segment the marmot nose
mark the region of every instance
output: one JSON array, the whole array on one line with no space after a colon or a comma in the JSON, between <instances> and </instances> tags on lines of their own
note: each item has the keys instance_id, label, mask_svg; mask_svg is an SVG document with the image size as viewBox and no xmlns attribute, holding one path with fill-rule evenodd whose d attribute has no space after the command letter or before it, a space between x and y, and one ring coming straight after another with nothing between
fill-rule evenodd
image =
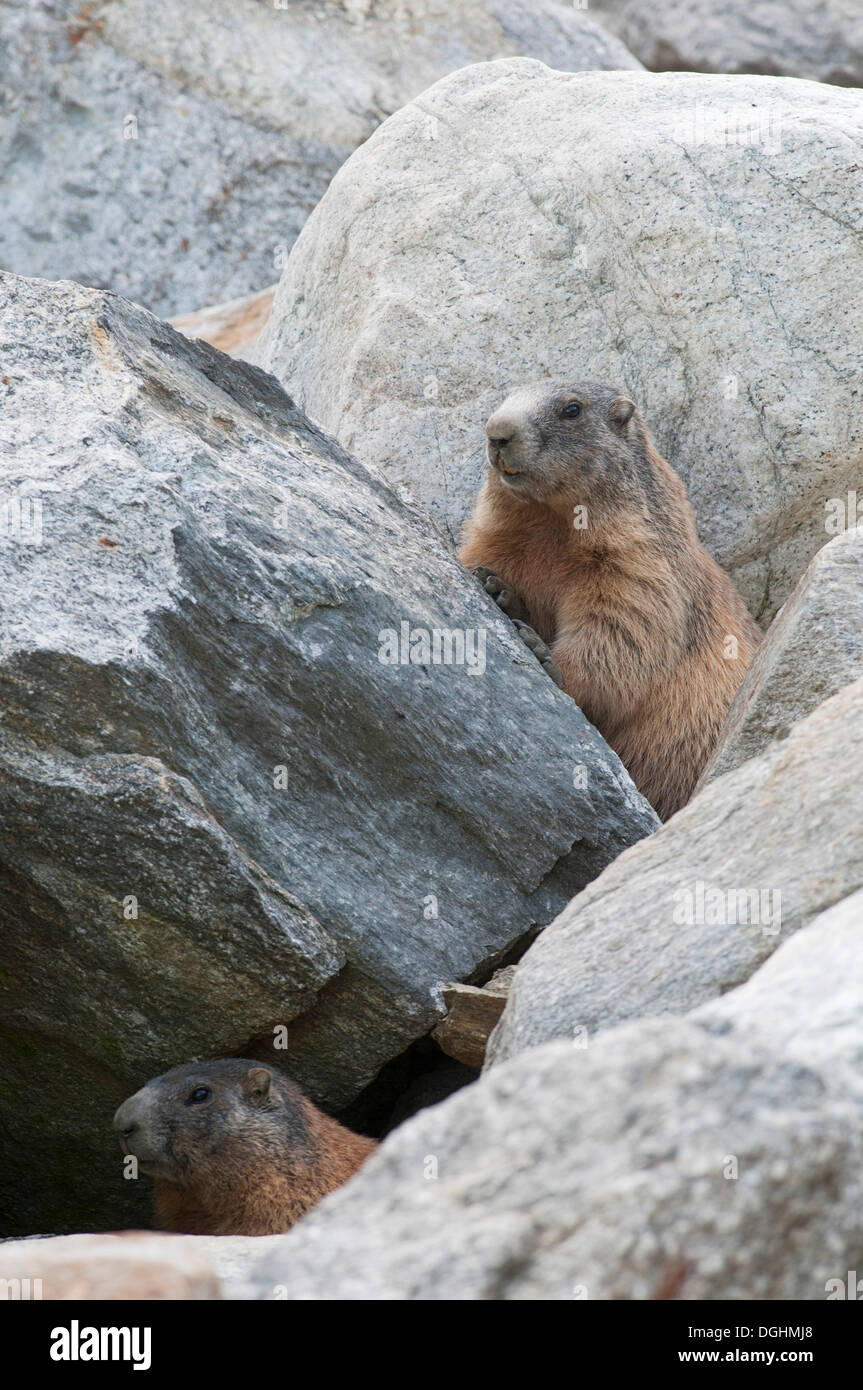
<instances>
[{"instance_id":1,"label":"marmot nose","mask_svg":"<svg viewBox=\"0 0 863 1390\"><path fill-rule=\"evenodd\" d=\"M500 409L492 414L489 418L486 425L486 433L490 447L499 450L511 443L517 432L517 427L511 411Z\"/></svg>"},{"instance_id":2,"label":"marmot nose","mask_svg":"<svg viewBox=\"0 0 863 1390\"><path fill-rule=\"evenodd\" d=\"M114 1116L113 1126L118 1135L125 1139L134 1134L139 1129L139 1117L131 1098L119 1107Z\"/></svg>"}]
</instances>

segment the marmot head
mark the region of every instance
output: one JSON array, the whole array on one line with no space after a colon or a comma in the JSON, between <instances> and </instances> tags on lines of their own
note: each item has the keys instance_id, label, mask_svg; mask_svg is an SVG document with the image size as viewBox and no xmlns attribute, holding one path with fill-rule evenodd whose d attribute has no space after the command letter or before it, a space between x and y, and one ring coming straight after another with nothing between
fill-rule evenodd
<instances>
[{"instance_id":1,"label":"marmot head","mask_svg":"<svg viewBox=\"0 0 863 1390\"><path fill-rule=\"evenodd\" d=\"M283 1074L251 1060L224 1059L181 1066L152 1079L119 1107L113 1120L123 1154L136 1156L142 1173L181 1186L200 1181L216 1187L227 1184L234 1168L247 1172L277 1156L282 1160L288 1155L306 1162L312 1155L305 1111L308 1104L299 1087Z\"/></svg>"},{"instance_id":2,"label":"marmot head","mask_svg":"<svg viewBox=\"0 0 863 1390\"><path fill-rule=\"evenodd\" d=\"M493 480L515 496L544 503L568 505L629 497L640 493L639 479L644 470L644 425L633 401L616 389L597 382L557 379L527 385L514 391L490 417L486 426L487 454Z\"/></svg>"}]
</instances>

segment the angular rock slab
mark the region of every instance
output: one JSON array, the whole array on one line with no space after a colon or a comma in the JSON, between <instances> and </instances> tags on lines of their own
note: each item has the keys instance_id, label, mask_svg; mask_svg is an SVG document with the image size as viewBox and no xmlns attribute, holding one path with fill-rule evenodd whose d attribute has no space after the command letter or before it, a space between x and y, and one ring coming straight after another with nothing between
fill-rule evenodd
<instances>
[{"instance_id":1,"label":"angular rock slab","mask_svg":"<svg viewBox=\"0 0 863 1390\"><path fill-rule=\"evenodd\" d=\"M343 1300L824 1299L858 1267L863 1230L863 1082L859 1062L863 1040L863 893L856 893L786 943L750 982L685 1019L646 1019L617 1028L584 1049L556 1041L517 1057L395 1131L354 1179L271 1247L250 1277L261 1298Z\"/></svg>"},{"instance_id":2,"label":"angular rock slab","mask_svg":"<svg viewBox=\"0 0 863 1390\"><path fill-rule=\"evenodd\" d=\"M363 0L276 3L272 0L196 0L155 5L148 0L29 0L0 7L0 51L3 55L4 124L0 134L0 265L20 273L69 278L118 291L165 315L176 315L247 295L274 280L300 228L342 161L390 114L446 73L482 59L525 52L568 69L641 67L621 43L562 0L533 0L529 15L517 0Z\"/></svg>"},{"instance_id":3,"label":"angular rock slab","mask_svg":"<svg viewBox=\"0 0 863 1390\"><path fill-rule=\"evenodd\" d=\"M193 1056L262 1053L288 1069L324 1106L343 1106L392 1058L443 1016L439 985L488 971L503 951L550 917L616 854L658 823L614 754L521 645L514 632L420 514L311 425L266 373L188 340L145 312L111 295L6 275L0 278L0 355L3 361L0 466L0 885L4 1148L2 1198L17 1232L146 1221L144 1185L122 1181L110 1126L114 1106L148 1077ZM381 633L411 629L462 630L475 664L385 664ZM576 791L574 769L588 768L587 792Z\"/></svg>"},{"instance_id":4,"label":"angular rock slab","mask_svg":"<svg viewBox=\"0 0 863 1390\"><path fill-rule=\"evenodd\" d=\"M457 983L444 985L442 993L447 1012L445 1019L437 1026L432 1035L443 1052L465 1065L479 1069L483 1065L489 1037L502 1014L516 966L507 966L496 972L490 981L481 988L467 984Z\"/></svg>"},{"instance_id":5,"label":"angular rock slab","mask_svg":"<svg viewBox=\"0 0 863 1390\"><path fill-rule=\"evenodd\" d=\"M635 73L559 73L524 58L474 67L445 79L385 123L339 172L288 258L257 361L275 372L308 412L360 458L409 488L455 536L484 475L483 424L494 406L518 384L549 375L591 377L619 383L639 402L660 449L686 481L704 543L734 578L755 616L769 620L825 539L825 504L857 486L863 472L863 414L857 345L863 335L863 305L847 288L863 278L863 187L856 174L863 131L863 105L856 93L790 79Z\"/></svg>"},{"instance_id":6,"label":"angular rock slab","mask_svg":"<svg viewBox=\"0 0 863 1390\"><path fill-rule=\"evenodd\" d=\"M820 0L818 6L803 0L728 0L718 7L714 0L590 0L590 13L626 42L648 68L664 71L675 69L723 73L783 74L847 86L863 86L863 14L856 0Z\"/></svg>"},{"instance_id":7,"label":"angular rock slab","mask_svg":"<svg viewBox=\"0 0 863 1390\"><path fill-rule=\"evenodd\" d=\"M863 677L863 529L853 528L826 544L816 555L772 625L728 713L717 747L701 780L701 786L759 754L773 739L785 737L790 727L839 690Z\"/></svg>"},{"instance_id":8,"label":"angular rock slab","mask_svg":"<svg viewBox=\"0 0 863 1390\"><path fill-rule=\"evenodd\" d=\"M514 976L506 1009L489 1042L486 1061L491 1065L555 1038L580 1038L642 1015L682 1014L744 982L778 945L819 913L863 884L863 679L835 695L760 756L711 783L649 841L622 856L567 907L524 956Z\"/></svg>"}]
</instances>

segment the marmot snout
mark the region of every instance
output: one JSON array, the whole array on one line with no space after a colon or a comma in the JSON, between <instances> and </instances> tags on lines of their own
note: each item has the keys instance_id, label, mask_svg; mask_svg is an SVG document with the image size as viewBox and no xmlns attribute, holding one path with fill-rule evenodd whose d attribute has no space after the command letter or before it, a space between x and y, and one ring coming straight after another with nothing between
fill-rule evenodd
<instances>
[{"instance_id":1,"label":"marmot snout","mask_svg":"<svg viewBox=\"0 0 863 1390\"><path fill-rule=\"evenodd\" d=\"M605 495L623 491L627 482L634 483L634 461L624 430L637 410L632 400L596 383L581 383L568 388L565 384L541 383L514 391L490 418L486 428L488 462L500 478L517 495L553 506L563 503L572 507L571 496L581 490L580 505L586 505L588 488L596 504Z\"/></svg>"},{"instance_id":2,"label":"marmot snout","mask_svg":"<svg viewBox=\"0 0 863 1390\"><path fill-rule=\"evenodd\" d=\"M519 388L492 414L487 426L488 475L466 529L460 556L467 568L481 570L484 584L511 616L529 624L549 648L564 687L621 758L639 788L664 819L686 802L717 740L724 718L762 637L731 582L698 541L694 515L681 480L655 448L636 404L621 392L599 382L555 380Z\"/></svg>"},{"instance_id":3,"label":"marmot snout","mask_svg":"<svg viewBox=\"0 0 863 1390\"><path fill-rule=\"evenodd\" d=\"M154 1179L157 1224L163 1229L183 1233L259 1235L286 1231L325 1195L347 1181L376 1146L375 1141L352 1133L313 1105L293 1081L274 1069L246 1059L224 1059L179 1067L153 1079L120 1106L113 1121L124 1153L136 1157L141 1171Z\"/></svg>"}]
</instances>

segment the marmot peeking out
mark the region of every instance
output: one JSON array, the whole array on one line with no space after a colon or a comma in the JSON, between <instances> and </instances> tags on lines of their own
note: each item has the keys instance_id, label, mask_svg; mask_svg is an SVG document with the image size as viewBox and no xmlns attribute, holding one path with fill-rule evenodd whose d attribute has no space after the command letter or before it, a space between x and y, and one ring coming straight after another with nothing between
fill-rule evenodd
<instances>
[{"instance_id":1,"label":"marmot peeking out","mask_svg":"<svg viewBox=\"0 0 863 1390\"><path fill-rule=\"evenodd\" d=\"M286 1231L328 1193L345 1183L377 1146L376 1141L354 1134L319 1110L291 1079L272 1068L250 1060L224 1059L178 1067L153 1079L121 1105L113 1119L123 1153L137 1157L140 1170L154 1179L156 1219L160 1229L180 1233L262 1235Z\"/></svg>"},{"instance_id":2,"label":"marmot peeking out","mask_svg":"<svg viewBox=\"0 0 863 1390\"><path fill-rule=\"evenodd\" d=\"M686 802L715 744L726 713L762 637L732 583L699 542L692 508L681 480L655 448L637 406L617 390L596 382L552 380L520 388L487 421L488 475L466 528L460 558L511 617L531 626L540 637L524 631L530 647L616 751L640 790L664 820Z\"/></svg>"}]
</instances>

